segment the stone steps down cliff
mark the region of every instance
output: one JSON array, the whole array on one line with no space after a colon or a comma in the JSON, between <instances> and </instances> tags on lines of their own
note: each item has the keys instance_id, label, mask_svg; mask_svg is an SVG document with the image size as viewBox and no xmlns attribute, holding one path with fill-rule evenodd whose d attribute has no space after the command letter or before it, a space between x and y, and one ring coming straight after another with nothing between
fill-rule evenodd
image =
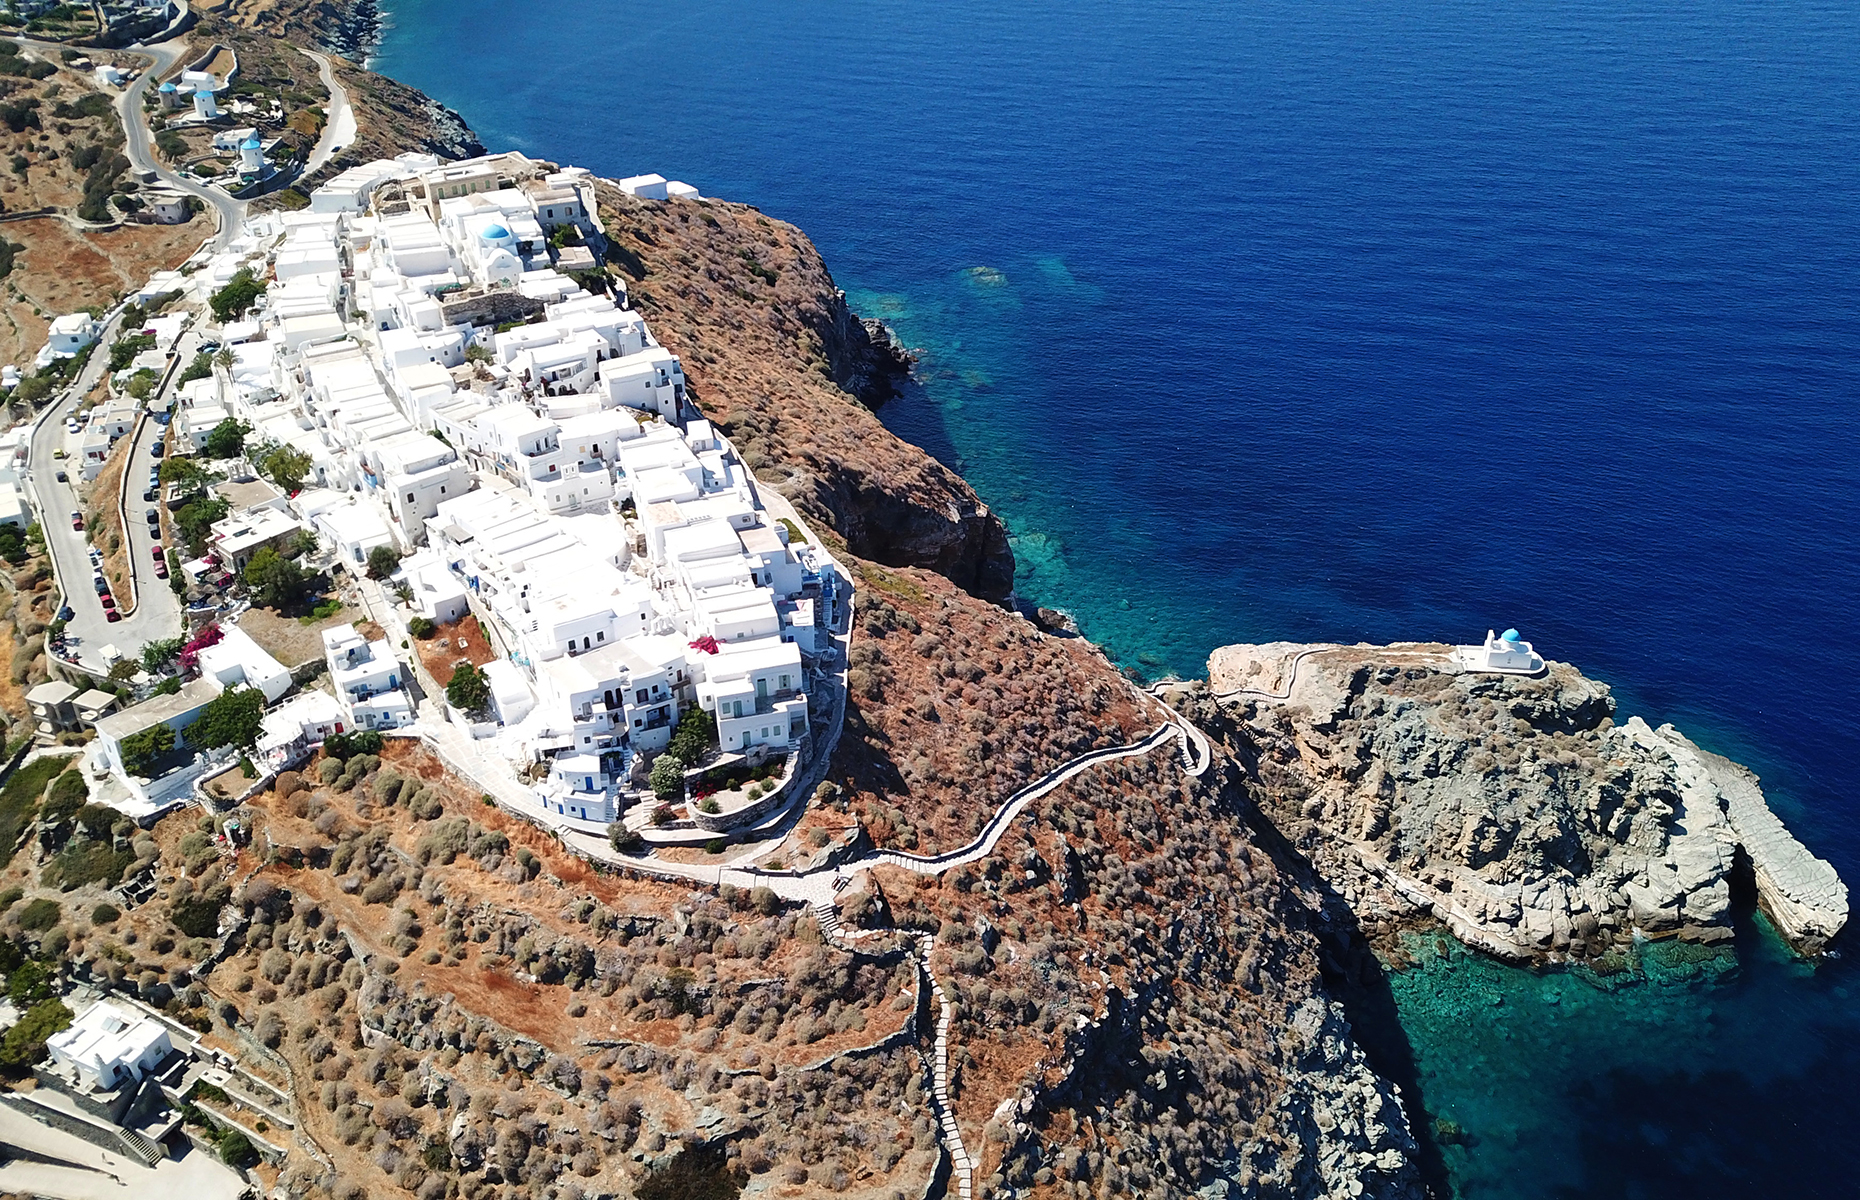
<instances>
[{"instance_id":1,"label":"stone steps down cliff","mask_svg":"<svg viewBox=\"0 0 1860 1200\"><path fill-rule=\"evenodd\" d=\"M1558 662L1537 678L1463 672L1446 645L1320 646L1279 643L1222 647L1213 653L1203 714L1251 770L1262 808L1309 855L1369 926L1420 909L1442 920L1466 943L1514 960L1597 958L1638 936L1673 936L1708 943L1731 937L1731 879L1747 859L1763 910L1798 953L1818 954L1847 921L1847 891L1832 867L1802 846L1768 808L1752 773L1693 744L1670 725L1654 730L1636 716L1618 725L1609 688Z\"/></svg>"}]
</instances>

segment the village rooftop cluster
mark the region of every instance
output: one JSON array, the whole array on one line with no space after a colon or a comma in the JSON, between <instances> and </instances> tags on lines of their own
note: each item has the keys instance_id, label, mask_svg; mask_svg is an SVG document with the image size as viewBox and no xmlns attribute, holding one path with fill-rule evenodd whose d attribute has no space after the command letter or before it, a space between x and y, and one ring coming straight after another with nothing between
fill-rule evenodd
<instances>
[{"instance_id":1,"label":"village rooftop cluster","mask_svg":"<svg viewBox=\"0 0 1860 1200\"><path fill-rule=\"evenodd\" d=\"M259 686L270 706L254 757L268 771L299 761L332 732L405 730L452 749L454 765L521 798L544 823L605 834L616 821L657 840L707 837L756 823L792 797L783 788L810 759L827 715L814 694L837 658L849 591L839 567L688 401L682 368L600 266L604 242L591 176L508 153L451 163L415 153L353 168L314 193L306 210L251 216L236 240L151 279L132 300L178 293L202 304L242 280L257 294L247 313L194 331L216 349L216 369L148 402L162 411L170 454L196 453L228 418L249 427L245 445L294 449L307 464L301 489L287 496L257 484L211 532L208 555L184 566L197 579L234 579L255 556L315 537L322 559L360 580L379 546L401 557L368 608L384 632L369 638L349 624L323 632L328 687L293 691L288 672L228 621L192 684L100 719L91 768L117 776L143 813L185 796L205 759L156 780L136 776L121 745L160 722L178 735L224 687ZM475 615L496 654L483 668L487 702L466 712L418 686L408 625L436 624L441 636ZM738 767L771 782L673 814L648 772L683 720L700 709L710 742L691 773ZM640 197L696 199L689 187L651 175L620 183ZM121 433L100 426L85 447L81 470L93 474ZM156 340L166 352L180 325Z\"/></svg>"}]
</instances>

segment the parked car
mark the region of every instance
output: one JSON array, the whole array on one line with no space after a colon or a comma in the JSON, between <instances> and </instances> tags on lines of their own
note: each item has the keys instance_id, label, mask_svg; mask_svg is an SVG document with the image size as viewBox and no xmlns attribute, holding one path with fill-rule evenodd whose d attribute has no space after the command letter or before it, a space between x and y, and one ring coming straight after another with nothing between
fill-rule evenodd
<instances>
[{"instance_id":1,"label":"parked car","mask_svg":"<svg viewBox=\"0 0 1860 1200\"><path fill-rule=\"evenodd\" d=\"M151 448L151 453L154 458L162 458L164 454L164 443L160 441L156 441Z\"/></svg>"},{"instance_id":2,"label":"parked car","mask_svg":"<svg viewBox=\"0 0 1860 1200\"><path fill-rule=\"evenodd\" d=\"M100 597L100 601L106 610L111 610L115 609L115 600L111 594L105 593Z\"/></svg>"},{"instance_id":3,"label":"parked car","mask_svg":"<svg viewBox=\"0 0 1860 1200\"><path fill-rule=\"evenodd\" d=\"M165 562L164 547L158 542L151 547L151 554L154 561L160 563Z\"/></svg>"},{"instance_id":4,"label":"parked car","mask_svg":"<svg viewBox=\"0 0 1860 1200\"><path fill-rule=\"evenodd\" d=\"M94 588L97 594L101 595L109 591L107 581L100 576L94 578Z\"/></svg>"},{"instance_id":5,"label":"parked car","mask_svg":"<svg viewBox=\"0 0 1860 1200\"><path fill-rule=\"evenodd\" d=\"M69 483L67 471L62 470L58 470L55 474L56 481L63 483Z\"/></svg>"},{"instance_id":6,"label":"parked car","mask_svg":"<svg viewBox=\"0 0 1860 1200\"><path fill-rule=\"evenodd\" d=\"M67 604L60 609L57 615L57 619L68 622L74 617L74 610L71 606Z\"/></svg>"},{"instance_id":7,"label":"parked car","mask_svg":"<svg viewBox=\"0 0 1860 1200\"><path fill-rule=\"evenodd\" d=\"M121 613L114 609L105 609L106 620L112 623L119 622L122 618Z\"/></svg>"},{"instance_id":8,"label":"parked car","mask_svg":"<svg viewBox=\"0 0 1860 1200\"><path fill-rule=\"evenodd\" d=\"M64 460L67 456L66 452L62 447L54 448L53 455L54 459L59 460Z\"/></svg>"},{"instance_id":9,"label":"parked car","mask_svg":"<svg viewBox=\"0 0 1860 1200\"><path fill-rule=\"evenodd\" d=\"M84 528L83 520L81 512L73 511L70 515L73 531L82 531Z\"/></svg>"},{"instance_id":10,"label":"parked car","mask_svg":"<svg viewBox=\"0 0 1860 1200\"><path fill-rule=\"evenodd\" d=\"M157 526L159 523L159 514L158 509L152 507L145 510L145 519L150 526Z\"/></svg>"}]
</instances>

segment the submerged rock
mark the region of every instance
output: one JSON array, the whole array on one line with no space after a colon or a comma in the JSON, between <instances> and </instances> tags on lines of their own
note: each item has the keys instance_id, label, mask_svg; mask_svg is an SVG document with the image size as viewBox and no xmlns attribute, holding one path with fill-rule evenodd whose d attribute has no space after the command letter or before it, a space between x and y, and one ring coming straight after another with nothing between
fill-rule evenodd
<instances>
[{"instance_id":1,"label":"submerged rock","mask_svg":"<svg viewBox=\"0 0 1860 1200\"><path fill-rule=\"evenodd\" d=\"M1700 748L1669 725L1654 729L1635 716L1618 725L1609 688L1555 662L1536 678L1464 672L1446 645L1338 646L1278 644L1227 646L1214 652L1202 715L1251 766L1261 807L1307 853L1369 930L1429 913L1474 947L1514 960L1600 959L1637 934L1710 944L1730 937L1733 874L1748 869L1765 912L1796 951L1817 954L1847 920L1847 891L1832 867L1802 846L1766 806L1754 774Z\"/></svg>"}]
</instances>

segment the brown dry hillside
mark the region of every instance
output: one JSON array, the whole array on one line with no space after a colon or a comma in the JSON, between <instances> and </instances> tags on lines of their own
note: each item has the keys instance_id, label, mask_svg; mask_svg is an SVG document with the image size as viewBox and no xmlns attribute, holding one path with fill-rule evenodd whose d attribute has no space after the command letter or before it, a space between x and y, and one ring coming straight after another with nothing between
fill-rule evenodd
<instances>
[{"instance_id":1,"label":"brown dry hillside","mask_svg":"<svg viewBox=\"0 0 1860 1200\"><path fill-rule=\"evenodd\" d=\"M51 316L112 303L119 294L144 282L153 271L178 266L213 232L211 218L200 216L176 226L132 225L103 229L82 228L71 223L89 185L103 188L103 194L137 187L120 152L124 136L109 98L95 88L88 73L69 69L54 61L55 72L44 80L0 75L0 108L16 111L17 121L0 122L0 206L10 214L52 209L59 215L0 223L0 236L15 248L10 269L0 276L0 363L26 364L42 345Z\"/></svg>"}]
</instances>

